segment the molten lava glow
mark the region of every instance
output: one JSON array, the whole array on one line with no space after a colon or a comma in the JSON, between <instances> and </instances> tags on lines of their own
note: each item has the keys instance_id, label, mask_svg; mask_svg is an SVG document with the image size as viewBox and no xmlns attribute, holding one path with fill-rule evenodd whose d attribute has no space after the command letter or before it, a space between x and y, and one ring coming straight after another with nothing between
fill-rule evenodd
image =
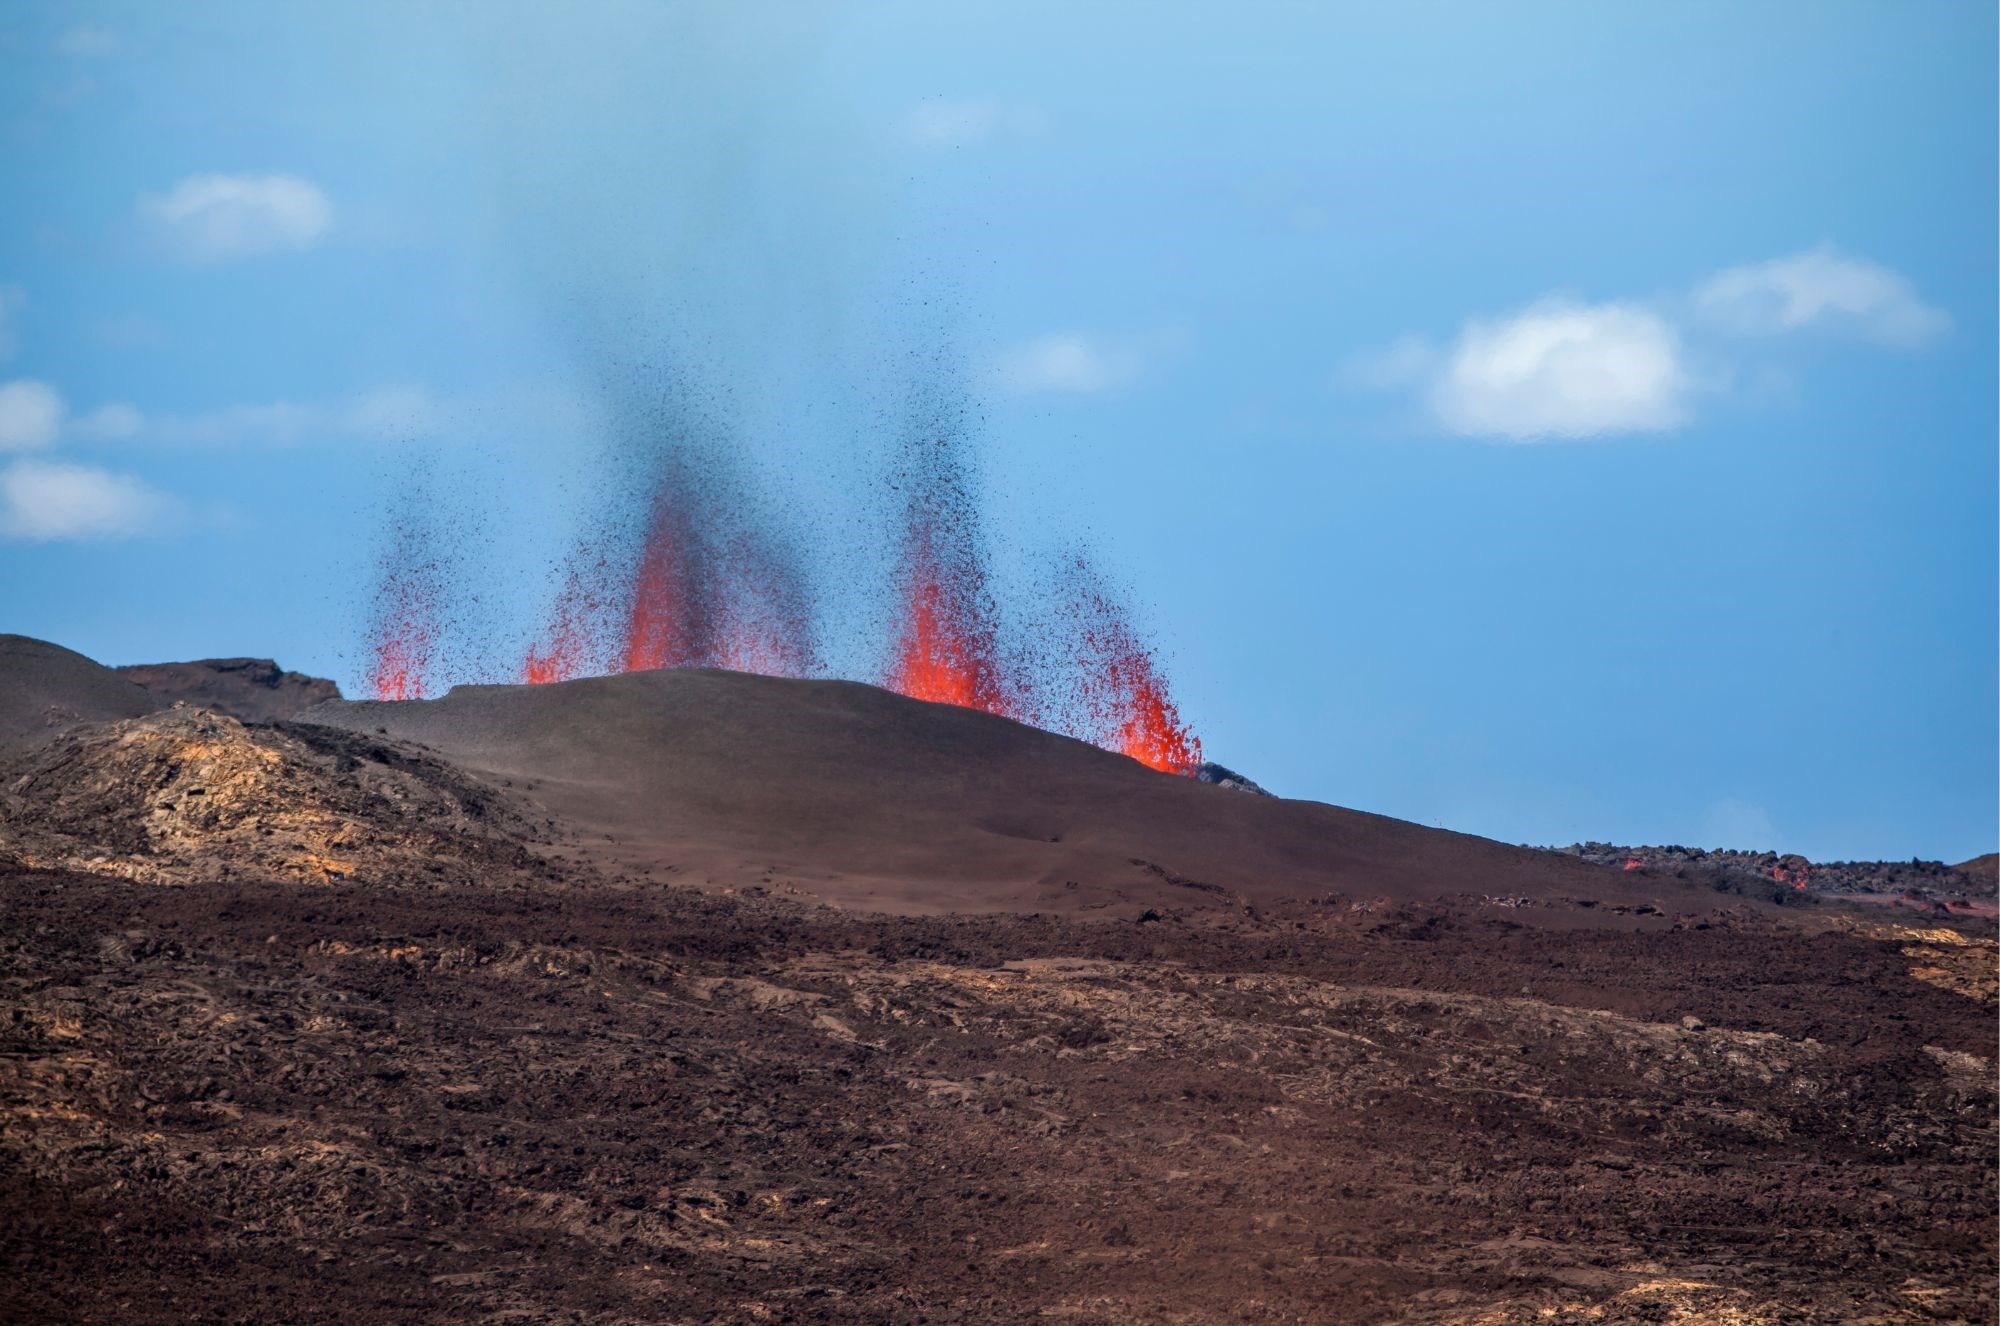
<instances>
[{"instance_id":1,"label":"molten lava glow","mask_svg":"<svg viewBox=\"0 0 2000 1326\"><path fill-rule=\"evenodd\" d=\"M893 483L902 507L871 545L895 549L893 621L888 639L864 642L887 661L883 684L911 698L984 711L1094 742L1159 770L1193 776L1202 764L1202 747L1179 715L1158 662L1080 555L1049 591L1046 612L1010 616L1003 634L967 457L963 406L950 392L919 392ZM822 676L819 613L823 591L785 520L759 504L714 448L698 438L665 443L642 524L633 530L622 503L573 552L545 624L519 659L517 676L525 684L548 684L608 673L707 667L782 677ZM432 664L439 640L461 649L460 632L442 629L445 590L461 566L436 524L439 509L413 484L403 514L393 521L375 602L369 684L378 699L420 698L438 679Z\"/></svg>"},{"instance_id":2,"label":"molten lava glow","mask_svg":"<svg viewBox=\"0 0 2000 1326\"><path fill-rule=\"evenodd\" d=\"M1788 885L1796 890L1802 891L1808 889L1811 869L1809 863L1801 861L1797 866L1789 870L1782 864L1771 866L1770 871L1770 878L1777 882Z\"/></svg>"},{"instance_id":3,"label":"molten lava glow","mask_svg":"<svg viewBox=\"0 0 2000 1326\"><path fill-rule=\"evenodd\" d=\"M602 650L604 597L595 587L603 583L605 566L601 557L593 565L580 559L572 562L542 640L528 649L522 665L521 680L529 685L557 683L589 674Z\"/></svg>"},{"instance_id":4,"label":"molten lava glow","mask_svg":"<svg viewBox=\"0 0 2000 1326\"><path fill-rule=\"evenodd\" d=\"M1627 857L1623 863L1622 869L1627 872L1635 871L1643 868L1644 864L1640 858L1634 857Z\"/></svg>"},{"instance_id":5,"label":"molten lava glow","mask_svg":"<svg viewBox=\"0 0 2000 1326\"><path fill-rule=\"evenodd\" d=\"M431 650L428 634L418 629L408 629L398 634L383 634L376 642L369 681L375 700L396 701L422 698L425 692L425 682Z\"/></svg>"},{"instance_id":6,"label":"molten lava glow","mask_svg":"<svg viewBox=\"0 0 2000 1326\"><path fill-rule=\"evenodd\" d=\"M1200 742L1181 719L1155 657L1082 557L1074 562L1069 615L1074 633L1073 687L1079 712L1065 724L1077 735L1120 752L1159 771L1192 777L1204 759Z\"/></svg>"},{"instance_id":7,"label":"molten lava glow","mask_svg":"<svg viewBox=\"0 0 2000 1326\"><path fill-rule=\"evenodd\" d=\"M700 665L706 615L697 597L702 587L695 573L691 530L678 505L663 494L655 503L633 584L621 668L627 672Z\"/></svg>"},{"instance_id":8,"label":"molten lava glow","mask_svg":"<svg viewBox=\"0 0 2000 1326\"><path fill-rule=\"evenodd\" d=\"M976 608L976 591L953 583L937 573L931 559L921 554L913 558L906 579L902 621L894 660L887 681L888 688L913 698L1004 714L1012 712L996 666L997 651L991 627Z\"/></svg>"},{"instance_id":9,"label":"molten lava glow","mask_svg":"<svg viewBox=\"0 0 2000 1326\"><path fill-rule=\"evenodd\" d=\"M1113 686L1122 685L1126 697L1124 717L1117 734L1118 747L1125 755L1162 772L1193 776L1202 762L1201 743L1182 722L1149 655L1141 651L1132 655L1120 669L1114 669Z\"/></svg>"},{"instance_id":10,"label":"molten lava glow","mask_svg":"<svg viewBox=\"0 0 2000 1326\"><path fill-rule=\"evenodd\" d=\"M399 526L386 550L382 577L377 588L371 630L369 688L375 699L389 701L423 698L441 633L444 593L441 567L432 552L431 532L421 516L411 516Z\"/></svg>"}]
</instances>

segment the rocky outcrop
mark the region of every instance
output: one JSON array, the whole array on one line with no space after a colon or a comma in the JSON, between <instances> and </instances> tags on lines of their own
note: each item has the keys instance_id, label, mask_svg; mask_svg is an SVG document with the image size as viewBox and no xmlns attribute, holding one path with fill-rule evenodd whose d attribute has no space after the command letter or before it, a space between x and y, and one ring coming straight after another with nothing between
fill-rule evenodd
<instances>
[{"instance_id":1,"label":"rocky outcrop","mask_svg":"<svg viewBox=\"0 0 2000 1326\"><path fill-rule=\"evenodd\" d=\"M267 723L292 719L314 704L342 698L338 686L330 680L281 669L273 659L227 658L186 662L131 665L115 668L116 674L170 702L178 700L250 723Z\"/></svg>"},{"instance_id":2,"label":"rocky outcrop","mask_svg":"<svg viewBox=\"0 0 2000 1326\"><path fill-rule=\"evenodd\" d=\"M150 716L74 728L45 746L0 763L0 860L32 868L84 870L152 884L234 879L319 883L341 880L400 885L445 881L499 883L549 870L526 846L536 833L527 815L498 791L407 745L355 733L298 725L248 727L229 716L178 706Z\"/></svg>"},{"instance_id":3,"label":"rocky outcrop","mask_svg":"<svg viewBox=\"0 0 2000 1326\"><path fill-rule=\"evenodd\" d=\"M1204 760L1193 774L1197 781L1235 790L1266 796L1273 795L1254 781L1220 764Z\"/></svg>"}]
</instances>

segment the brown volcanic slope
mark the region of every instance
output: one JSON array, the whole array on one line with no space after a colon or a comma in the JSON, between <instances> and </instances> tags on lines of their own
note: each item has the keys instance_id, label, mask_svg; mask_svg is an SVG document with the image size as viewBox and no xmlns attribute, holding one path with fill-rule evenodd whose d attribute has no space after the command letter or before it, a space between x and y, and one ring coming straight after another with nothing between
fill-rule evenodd
<instances>
[{"instance_id":1,"label":"brown volcanic slope","mask_svg":"<svg viewBox=\"0 0 2000 1326\"><path fill-rule=\"evenodd\" d=\"M117 674L170 702L178 700L249 723L269 723L289 719L315 704L342 698L338 686L332 681L282 669L271 659L230 658L174 663L128 665L115 668Z\"/></svg>"},{"instance_id":2,"label":"brown volcanic slope","mask_svg":"<svg viewBox=\"0 0 2000 1326\"><path fill-rule=\"evenodd\" d=\"M377 732L432 747L460 766L524 788L573 830L591 859L616 869L720 883L762 883L848 905L895 912L990 910L1136 913L1150 907L1211 908L1336 894L1345 899L1505 895L1643 902L1680 886L1658 879L1630 880L1600 866L1323 804L1253 796L1154 772L1124 757L980 712L916 701L858 683L786 680L707 670L636 673L548 686L467 686L434 701L317 705L300 721Z\"/></svg>"},{"instance_id":3,"label":"brown volcanic slope","mask_svg":"<svg viewBox=\"0 0 2000 1326\"><path fill-rule=\"evenodd\" d=\"M669 672L531 690L480 687L429 704L321 706L314 722L251 727L195 708L78 724L102 670L64 651L29 653L28 673L64 707L57 739L1 760L0 930L0 1323L697 1323L1331 1322L1469 1326L1993 1320L1995 943L1989 924L1962 917L1919 930L1821 907L1795 913L1692 887L1644 916L1633 899L1683 885L1319 805L1279 802L1163 777L1071 741L856 686ZM570 819L571 853L739 887L729 896L577 868L548 845L536 799ZM967 916L846 913L781 897L786 882L875 906L1016 908Z\"/></svg>"},{"instance_id":4,"label":"brown volcanic slope","mask_svg":"<svg viewBox=\"0 0 2000 1326\"><path fill-rule=\"evenodd\" d=\"M50 643L18 635L0 633L0 753L24 750L41 744L78 724L134 717L161 709L168 702L82 655Z\"/></svg>"}]
</instances>

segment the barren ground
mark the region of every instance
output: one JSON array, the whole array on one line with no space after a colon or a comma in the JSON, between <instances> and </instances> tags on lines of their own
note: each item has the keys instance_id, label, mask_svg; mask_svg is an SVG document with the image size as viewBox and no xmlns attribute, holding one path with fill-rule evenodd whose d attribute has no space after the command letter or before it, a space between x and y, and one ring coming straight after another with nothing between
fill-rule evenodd
<instances>
[{"instance_id":1,"label":"barren ground","mask_svg":"<svg viewBox=\"0 0 2000 1326\"><path fill-rule=\"evenodd\" d=\"M54 872L0 878L0 1111L0 1316L38 1322L1340 1321L1486 1322L1991 1320L1995 1308L1992 942L1957 932L1723 911L1661 930L1523 927L1503 907L1334 901L1227 919L1195 911L1151 921L857 916L749 893L722 897L662 886L392 889L215 882L172 887Z\"/></svg>"}]
</instances>

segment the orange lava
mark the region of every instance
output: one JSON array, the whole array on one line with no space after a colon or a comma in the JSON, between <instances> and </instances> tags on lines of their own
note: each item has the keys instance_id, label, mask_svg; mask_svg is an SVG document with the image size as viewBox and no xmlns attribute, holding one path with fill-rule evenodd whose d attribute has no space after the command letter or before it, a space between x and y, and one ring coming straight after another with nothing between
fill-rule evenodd
<instances>
[{"instance_id":1,"label":"orange lava","mask_svg":"<svg viewBox=\"0 0 2000 1326\"><path fill-rule=\"evenodd\" d=\"M1770 876L1774 881L1788 885L1796 890L1803 891L1809 887L1811 869L1810 864L1802 860L1789 871L1784 864L1775 865L1770 868Z\"/></svg>"},{"instance_id":2,"label":"orange lava","mask_svg":"<svg viewBox=\"0 0 2000 1326\"><path fill-rule=\"evenodd\" d=\"M423 698L430 651L429 633L418 629L411 629L393 634L385 634L376 643L370 677L370 684L375 700L394 701Z\"/></svg>"},{"instance_id":3,"label":"orange lava","mask_svg":"<svg viewBox=\"0 0 2000 1326\"><path fill-rule=\"evenodd\" d=\"M906 572L902 620L894 660L887 681L888 688L913 698L1008 715L1010 709L996 664L997 649L991 625L976 608L976 587L955 583L939 573L931 556L918 550Z\"/></svg>"},{"instance_id":4,"label":"orange lava","mask_svg":"<svg viewBox=\"0 0 2000 1326\"><path fill-rule=\"evenodd\" d=\"M1156 770L1187 776L1193 775L1202 763L1202 744L1183 723L1158 674L1150 655L1139 649L1113 670L1112 685L1125 693L1124 716L1117 733L1118 749L1124 754Z\"/></svg>"},{"instance_id":5,"label":"orange lava","mask_svg":"<svg viewBox=\"0 0 2000 1326\"><path fill-rule=\"evenodd\" d=\"M1623 864L1622 869L1627 872L1635 871L1644 868L1644 863L1640 858L1634 857L1627 857Z\"/></svg>"},{"instance_id":6,"label":"orange lava","mask_svg":"<svg viewBox=\"0 0 2000 1326\"><path fill-rule=\"evenodd\" d=\"M1070 725L1081 735L1162 772L1192 777L1203 761L1202 744L1180 716L1155 657L1082 557L1073 564L1073 602L1069 609L1074 631L1075 683L1082 711Z\"/></svg>"},{"instance_id":7,"label":"orange lava","mask_svg":"<svg viewBox=\"0 0 2000 1326\"><path fill-rule=\"evenodd\" d=\"M700 665L704 615L696 596L702 588L695 573L693 532L680 507L663 493L655 502L634 580L626 625L621 669L627 672Z\"/></svg>"},{"instance_id":8,"label":"orange lava","mask_svg":"<svg viewBox=\"0 0 2000 1326\"><path fill-rule=\"evenodd\" d=\"M521 667L521 680L528 684L552 684L589 674L597 658L604 601L596 586L602 585L605 567L601 557L592 565L580 557L572 562L542 641L529 647Z\"/></svg>"},{"instance_id":9,"label":"orange lava","mask_svg":"<svg viewBox=\"0 0 2000 1326\"><path fill-rule=\"evenodd\" d=\"M432 551L429 529L419 516L405 520L393 534L377 589L371 629L371 663L367 683L375 699L385 701L420 699L425 695L440 636L444 594L442 569Z\"/></svg>"}]
</instances>

